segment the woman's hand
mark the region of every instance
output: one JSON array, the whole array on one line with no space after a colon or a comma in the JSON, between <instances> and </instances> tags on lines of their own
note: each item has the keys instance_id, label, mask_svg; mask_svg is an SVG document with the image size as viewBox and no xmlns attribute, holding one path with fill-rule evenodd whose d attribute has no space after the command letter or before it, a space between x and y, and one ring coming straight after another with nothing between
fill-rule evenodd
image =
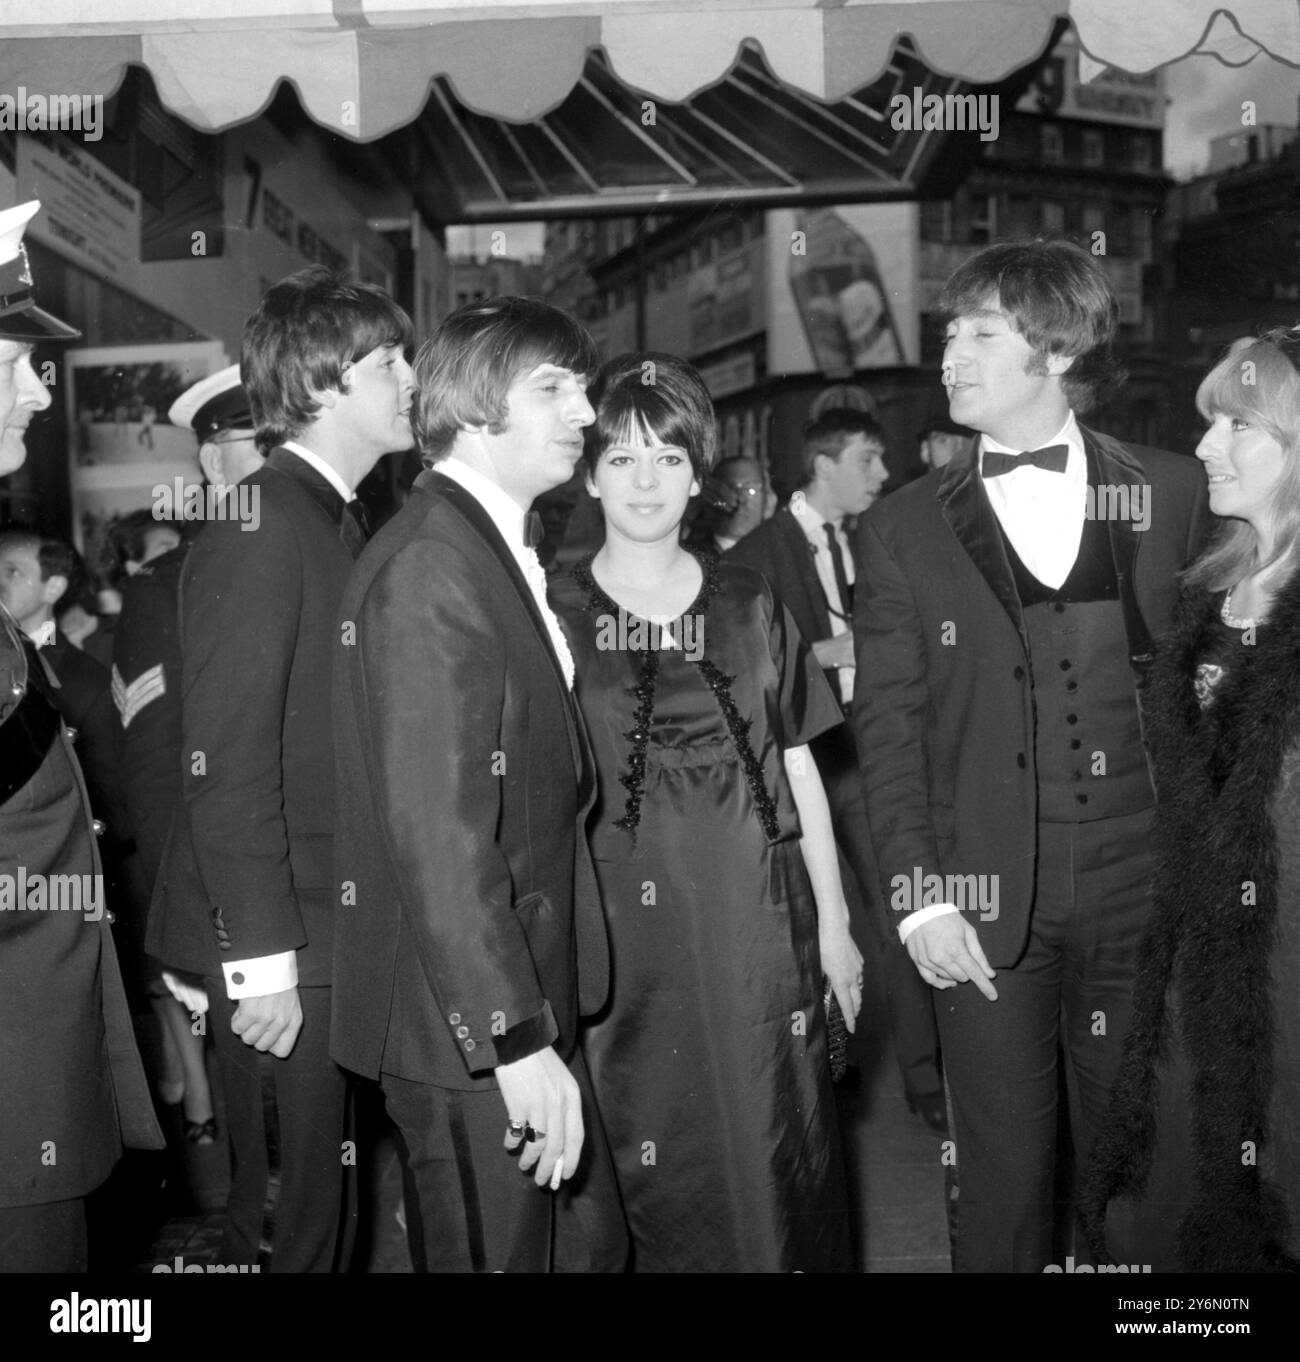
<instances>
[{"instance_id":1,"label":"woman's hand","mask_svg":"<svg viewBox=\"0 0 1300 1362\"><path fill-rule=\"evenodd\" d=\"M863 957L852 937L846 922L819 929L819 941L822 969L830 984L844 1016L847 1029L853 1033L856 1028L856 1019L862 1007Z\"/></svg>"}]
</instances>

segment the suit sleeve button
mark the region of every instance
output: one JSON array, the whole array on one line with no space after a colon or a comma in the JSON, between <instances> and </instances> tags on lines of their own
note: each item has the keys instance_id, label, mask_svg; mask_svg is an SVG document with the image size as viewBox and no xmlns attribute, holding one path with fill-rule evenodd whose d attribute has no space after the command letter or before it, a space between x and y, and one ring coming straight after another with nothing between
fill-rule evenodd
<instances>
[{"instance_id":1,"label":"suit sleeve button","mask_svg":"<svg viewBox=\"0 0 1300 1362\"><path fill-rule=\"evenodd\" d=\"M101 819L92 819L92 828L96 836L102 836L106 829L106 825Z\"/></svg>"},{"instance_id":2,"label":"suit sleeve button","mask_svg":"<svg viewBox=\"0 0 1300 1362\"><path fill-rule=\"evenodd\" d=\"M454 1012L449 1015L448 1021L454 1026L459 1024L462 1020L461 1016L458 1012Z\"/></svg>"},{"instance_id":3,"label":"suit sleeve button","mask_svg":"<svg viewBox=\"0 0 1300 1362\"><path fill-rule=\"evenodd\" d=\"M458 1038L465 1039L469 1034L469 1029L463 1025L458 1027L456 1033Z\"/></svg>"},{"instance_id":4,"label":"suit sleeve button","mask_svg":"<svg viewBox=\"0 0 1300 1362\"><path fill-rule=\"evenodd\" d=\"M464 1041L464 1047L467 1052L473 1051L476 1047L476 1042L472 1039L468 1039Z\"/></svg>"}]
</instances>

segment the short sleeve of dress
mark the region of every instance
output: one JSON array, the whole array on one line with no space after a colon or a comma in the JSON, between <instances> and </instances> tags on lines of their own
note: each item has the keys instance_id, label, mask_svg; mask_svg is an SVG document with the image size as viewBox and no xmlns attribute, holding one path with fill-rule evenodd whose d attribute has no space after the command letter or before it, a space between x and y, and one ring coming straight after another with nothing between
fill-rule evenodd
<instances>
[{"instance_id":1,"label":"short sleeve of dress","mask_svg":"<svg viewBox=\"0 0 1300 1362\"><path fill-rule=\"evenodd\" d=\"M782 729L780 740L783 750L799 747L844 721L841 709L811 649L805 641L788 609L770 596L770 648L779 679L780 692L779 705Z\"/></svg>"}]
</instances>

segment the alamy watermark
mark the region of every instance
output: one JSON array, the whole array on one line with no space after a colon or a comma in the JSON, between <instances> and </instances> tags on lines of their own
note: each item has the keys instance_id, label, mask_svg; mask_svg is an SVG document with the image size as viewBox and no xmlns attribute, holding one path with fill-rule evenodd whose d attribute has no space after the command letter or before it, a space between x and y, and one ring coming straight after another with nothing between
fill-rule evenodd
<instances>
[{"instance_id":1,"label":"alamy watermark","mask_svg":"<svg viewBox=\"0 0 1300 1362\"><path fill-rule=\"evenodd\" d=\"M95 142L103 137L103 96L84 94L48 94L30 92L20 84L16 94L0 93L0 131L31 132L47 131L80 132L84 141Z\"/></svg>"},{"instance_id":2,"label":"alamy watermark","mask_svg":"<svg viewBox=\"0 0 1300 1362\"><path fill-rule=\"evenodd\" d=\"M153 518L159 521L238 520L242 531L256 530L260 524L260 487L243 483L219 488L210 484L200 485L177 476L172 483L155 485L151 492Z\"/></svg>"},{"instance_id":3,"label":"alamy watermark","mask_svg":"<svg viewBox=\"0 0 1300 1362\"><path fill-rule=\"evenodd\" d=\"M1000 123L1000 97L995 94L925 94L921 86L915 86L910 96L900 93L890 99L890 126L897 131L978 131L982 142L997 140Z\"/></svg>"},{"instance_id":4,"label":"alamy watermark","mask_svg":"<svg viewBox=\"0 0 1300 1362\"><path fill-rule=\"evenodd\" d=\"M1131 523L1138 532L1149 529L1151 522L1151 486L1146 484L1104 484L1095 486L1091 484L1086 487L1085 519Z\"/></svg>"},{"instance_id":5,"label":"alamy watermark","mask_svg":"<svg viewBox=\"0 0 1300 1362\"><path fill-rule=\"evenodd\" d=\"M952 874L924 873L922 867L915 866L910 875L902 873L893 876L890 883L892 891L890 905L895 911L904 912L941 904L952 904L961 911L977 913L982 921L996 921L999 915L999 878L997 874Z\"/></svg>"},{"instance_id":6,"label":"alamy watermark","mask_svg":"<svg viewBox=\"0 0 1300 1362\"><path fill-rule=\"evenodd\" d=\"M0 873L0 911L57 912L79 912L90 922L97 922L104 916L105 902L103 876L98 874L47 874L43 872L29 873L24 865L18 865L16 874Z\"/></svg>"},{"instance_id":7,"label":"alamy watermark","mask_svg":"<svg viewBox=\"0 0 1300 1362\"><path fill-rule=\"evenodd\" d=\"M699 662L703 656L704 616L687 613L675 620L649 620L621 615L602 614L596 619L597 631L596 647L602 651L649 651L680 650L688 661Z\"/></svg>"}]
</instances>

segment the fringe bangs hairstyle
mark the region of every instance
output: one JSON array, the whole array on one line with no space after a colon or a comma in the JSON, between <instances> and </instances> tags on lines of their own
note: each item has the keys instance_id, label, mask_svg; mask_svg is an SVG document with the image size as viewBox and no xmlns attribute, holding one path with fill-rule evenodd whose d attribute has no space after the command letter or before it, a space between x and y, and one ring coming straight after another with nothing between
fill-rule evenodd
<instances>
[{"instance_id":1,"label":"fringe bangs hairstyle","mask_svg":"<svg viewBox=\"0 0 1300 1362\"><path fill-rule=\"evenodd\" d=\"M263 451L303 433L321 407L311 394L330 389L347 390L343 368L382 346L399 346L405 350L413 344L412 324L404 311L386 292L373 285L355 284L323 267L315 266L295 273L270 288L245 326L241 354L241 380L248 398L259 445Z\"/></svg>"},{"instance_id":2,"label":"fringe bangs hairstyle","mask_svg":"<svg viewBox=\"0 0 1300 1362\"><path fill-rule=\"evenodd\" d=\"M623 445L662 445L680 448L687 454L695 478L701 482L715 464L717 452L716 424L711 397L696 368L675 356L658 352L638 352L621 355L605 363L588 395L596 412L596 422L586 430L583 458L586 471L591 477L602 455L611 447Z\"/></svg>"},{"instance_id":3,"label":"fringe bangs hairstyle","mask_svg":"<svg viewBox=\"0 0 1300 1362\"><path fill-rule=\"evenodd\" d=\"M494 434L501 434L508 422L507 391L514 381L543 364L551 364L588 379L598 367L598 354L592 337L578 321L551 305L532 297L508 296L473 302L450 313L418 352L412 369L416 394L412 416L413 430L426 467L449 455L460 430L485 425Z\"/></svg>"},{"instance_id":4,"label":"fringe bangs hairstyle","mask_svg":"<svg viewBox=\"0 0 1300 1362\"><path fill-rule=\"evenodd\" d=\"M1183 575L1184 584L1214 590L1229 588L1245 576L1293 555L1300 535L1300 367L1300 327L1274 329L1255 340L1239 339L1201 382L1196 395L1197 410L1208 423L1218 414L1242 418L1268 433L1283 448L1283 470L1272 494L1268 511L1275 547L1269 558L1260 560L1254 529L1245 521L1226 518L1208 550Z\"/></svg>"},{"instance_id":5,"label":"fringe bangs hairstyle","mask_svg":"<svg viewBox=\"0 0 1300 1362\"><path fill-rule=\"evenodd\" d=\"M1119 320L1119 306L1102 265L1085 250L1065 240L1037 240L1006 242L986 248L959 266L944 286L937 308L944 323L984 308L995 295L1003 311L1013 318L1016 328L1039 357L1039 372L1044 372L1046 356L1070 356L1074 361L1061 378L1061 387L1075 412L1082 415L1112 394L1123 381L1124 373L1111 351Z\"/></svg>"}]
</instances>

